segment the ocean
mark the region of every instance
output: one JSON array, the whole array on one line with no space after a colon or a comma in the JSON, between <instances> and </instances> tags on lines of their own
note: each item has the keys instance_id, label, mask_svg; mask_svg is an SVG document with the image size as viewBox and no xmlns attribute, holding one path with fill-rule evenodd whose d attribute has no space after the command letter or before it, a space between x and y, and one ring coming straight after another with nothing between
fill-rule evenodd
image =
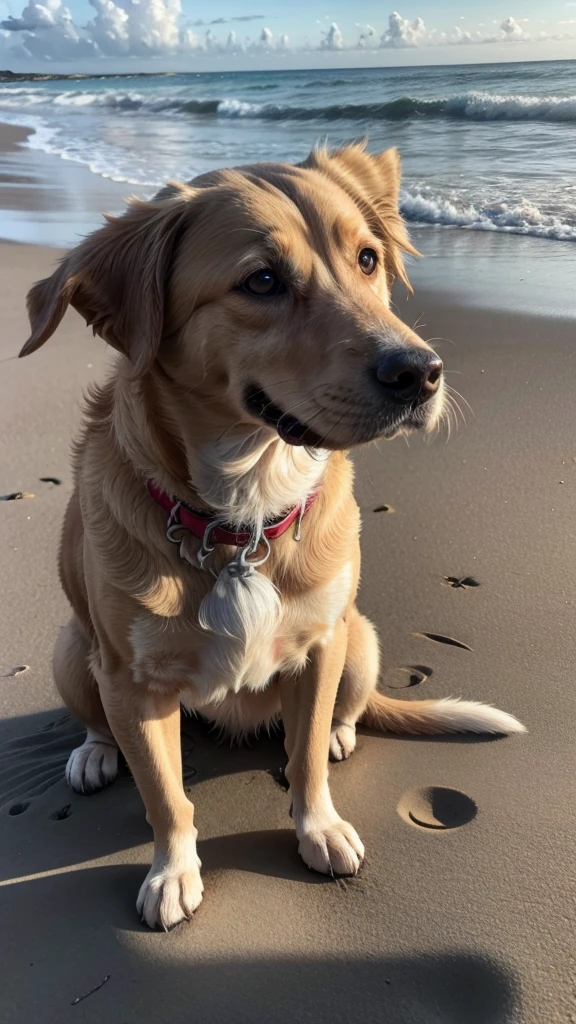
<instances>
[{"instance_id":1,"label":"ocean","mask_svg":"<svg viewBox=\"0 0 576 1024\"><path fill-rule=\"evenodd\" d=\"M416 225L495 232L569 241L576 241L576 61L484 65L322 71L173 74L0 83L0 120L35 128L27 145L84 165L97 176L126 184L126 192L149 196L167 179L188 180L209 168L265 160L299 161L319 139L334 145L367 135L371 149L399 146L404 168L401 208L405 219Z\"/></svg>"}]
</instances>

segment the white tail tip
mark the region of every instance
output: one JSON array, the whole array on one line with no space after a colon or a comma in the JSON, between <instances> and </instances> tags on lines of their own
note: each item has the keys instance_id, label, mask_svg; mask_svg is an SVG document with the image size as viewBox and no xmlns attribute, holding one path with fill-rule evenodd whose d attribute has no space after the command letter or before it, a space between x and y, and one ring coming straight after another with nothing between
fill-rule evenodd
<instances>
[{"instance_id":1,"label":"white tail tip","mask_svg":"<svg viewBox=\"0 0 576 1024\"><path fill-rule=\"evenodd\" d=\"M527 733L526 727L513 716L490 705L452 698L444 698L435 703L432 715L437 722L442 724L451 731L484 733L505 735Z\"/></svg>"}]
</instances>

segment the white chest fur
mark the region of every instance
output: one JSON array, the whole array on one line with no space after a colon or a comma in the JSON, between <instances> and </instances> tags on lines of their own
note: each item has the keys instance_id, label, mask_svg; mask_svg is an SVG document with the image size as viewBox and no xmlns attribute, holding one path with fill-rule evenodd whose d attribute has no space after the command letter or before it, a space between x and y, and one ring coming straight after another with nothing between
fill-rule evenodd
<instances>
[{"instance_id":1,"label":"white chest fur","mask_svg":"<svg viewBox=\"0 0 576 1024\"><path fill-rule=\"evenodd\" d=\"M132 670L136 682L163 691L177 687L185 704L194 709L217 704L230 694L246 690L252 692L262 691L277 671L296 672L304 666L311 644L328 642L337 621L344 613L349 602L352 583L352 566L347 562L336 575L325 584L297 597L284 598L278 593L275 611L257 609L249 638L244 640L236 636L210 633L182 619L159 620L149 615L140 617L132 624L131 637L133 652Z\"/></svg>"},{"instance_id":2,"label":"white chest fur","mask_svg":"<svg viewBox=\"0 0 576 1024\"><path fill-rule=\"evenodd\" d=\"M311 643L325 642L349 603L352 580L352 567L347 563L331 580L294 598L280 593L262 572L254 572L244 580L223 570L209 594L203 600L194 623L180 617L160 621L153 616L142 616L131 627L134 678L145 685L164 689L177 686L191 706L198 708L224 700L231 693L264 691L271 677L281 669L288 672L304 666ZM290 448L269 430L260 430L233 441L224 441L199 451L192 469L196 485L205 500L231 523L252 522L259 533L264 521L302 503L319 485L327 464L328 453L317 453L313 458L304 448Z\"/></svg>"}]
</instances>

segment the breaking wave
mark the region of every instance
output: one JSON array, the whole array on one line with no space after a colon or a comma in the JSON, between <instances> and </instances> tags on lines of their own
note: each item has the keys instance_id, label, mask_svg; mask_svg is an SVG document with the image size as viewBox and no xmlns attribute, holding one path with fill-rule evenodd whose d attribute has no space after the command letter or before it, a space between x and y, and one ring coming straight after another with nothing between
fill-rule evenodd
<instances>
[{"instance_id":1,"label":"breaking wave","mask_svg":"<svg viewBox=\"0 0 576 1024\"><path fill-rule=\"evenodd\" d=\"M405 219L413 224L464 228L469 230L488 231L524 235L566 241L576 241L576 214L572 220L563 219L559 216L541 211L534 203L524 199L514 202L473 203L467 204L438 196L404 190L401 196L400 208Z\"/></svg>"},{"instance_id":2,"label":"breaking wave","mask_svg":"<svg viewBox=\"0 0 576 1024\"><path fill-rule=\"evenodd\" d=\"M53 107L106 107L119 111L169 112L203 117L306 121L343 121L362 122L426 118L478 121L535 121L559 123L576 121L576 95L565 97L549 96L501 95L482 92L469 92L451 97L427 99L405 96L386 102L354 104L347 103L312 106L249 102L235 97L207 99L189 98L181 94L171 97L128 91L104 90L100 91L80 90L55 92L41 89L0 87L0 108Z\"/></svg>"}]
</instances>

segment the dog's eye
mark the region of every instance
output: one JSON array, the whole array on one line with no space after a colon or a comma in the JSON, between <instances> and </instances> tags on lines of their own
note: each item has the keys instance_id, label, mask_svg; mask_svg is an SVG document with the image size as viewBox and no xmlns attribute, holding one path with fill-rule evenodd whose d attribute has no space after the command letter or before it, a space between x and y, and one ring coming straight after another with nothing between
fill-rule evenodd
<instances>
[{"instance_id":1,"label":"dog's eye","mask_svg":"<svg viewBox=\"0 0 576 1024\"><path fill-rule=\"evenodd\" d=\"M363 273L368 276L373 274L378 264L378 256L375 250L368 248L363 248L360 252L358 258L358 262Z\"/></svg>"},{"instance_id":2,"label":"dog's eye","mask_svg":"<svg viewBox=\"0 0 576 1024\"><path fill-rule=\"evenodd\" d=\"M271 297L279 295L285 292L284 284L275 272L267 268L264 268L253 273L240 285L240 289L250 295L260 297Z\"/></svg>"}]
</instances>

